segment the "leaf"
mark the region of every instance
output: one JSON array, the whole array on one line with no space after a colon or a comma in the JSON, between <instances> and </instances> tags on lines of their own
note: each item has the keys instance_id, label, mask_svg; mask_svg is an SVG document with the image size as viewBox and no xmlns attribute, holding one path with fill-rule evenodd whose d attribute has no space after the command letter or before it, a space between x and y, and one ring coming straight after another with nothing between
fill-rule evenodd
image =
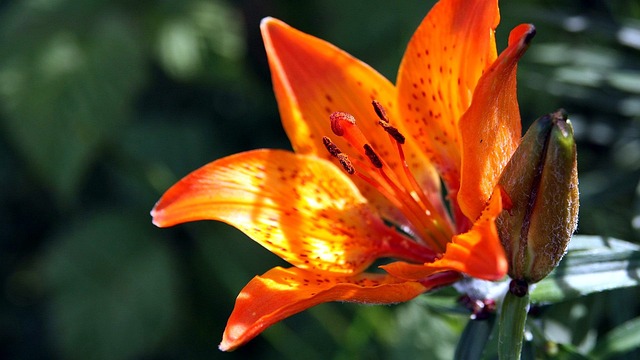
<instances>
[{"instance_id":1,"label":"leaf","mask_svg":"<svg viewBox=\"0 0 640 360\"><path fill-rule=\"evenodd\" d=\"M125 211L112 211L89 216L77 222L53 240L53 246L44 258L43 271L49 287L51 318L53 339L62 353L61 357L71 359L118 359L141 358L145 352L159 345L174 327L177 316L177 272L168 250L154 233L145 213L133 216Z\"/></svg>"},{"instance_id":2,"label":"leaf","mask_svg":"<svg viewBox=\"0 0 640 360\"><path fill-rule=\"evenodd\" d=\"M0 117L9 140L23 158L29 168L39 179L43 186L53 193L57 200L64 205L70 203L79 187L82 179L100 149L116 136L129 118L135 96L142 82L143 67L141 46L136 42L126 18L112 14L90 21L87 29L68 30L57 26L59 19L52 15L50 19L45 16L37 17L25 10L25 20L30 26L25 29L6 25L0 28L0 68ZM17 43L30 44L14 47L10 46ZM45 33L37 30L42 28L51 29Z\"/></svg>"},{"instance_id":3,"label":"leaf","mask_svg":"<svg viewBox=\"0 0 640 360\"><path fill-rule=\"evenodd\" d=\"M227 83L232 83L243 77L242 72L241 59L245 51L244 39L243 18L235 8L222 1L196 1L181 3L182 9L162 23L157 33L157 53L161 64L169 74L183 81L206 77Z\"/></svg>"},{"instance_id":4,"label":"leaf","mask_svg":"<svg viewBox=\"0 0 640 360\"><path fill-rule=\"evenodd\" d=\"M555 270L546 278L539 282L531 294L531 301L539 303L551 303L563 301L598 292L615 289L636 286L640 283L640 246L621 240L597 236L574 236L568 247L568 252Z\"/></svg>"},{"instance_id":5,"label":"leaf","mask_svg":"<svg viewBox=\"0 0 640 360\"><path fill-rule=\"evenodd\" d=\"M433 311L422 305L418 298L403 304L393 309L396 319L397 328L395 332L395 341L391 342L393 347L388 359L411 359L423 357L427 354L429 359L452 359L455 347L461 328L460 316L453 316Z\"/></svg>"},{"instance_id":6,"label":"leaf","mask_svg":"<svg viewBox=\"0 0 640 360\"><path fill-rule=\"evenodd\" d=\"M222 157L224 153L217 153L218 148L211 149L207 144L219 142L219 139L214 132L188 116L152 116L144 122L138 122L129 126L126 132L120 135L116 144L122 157L129 160L126 174L134 174L140 179L145 179L144 188L134 187L130 191L138 193L132 193L130 199L134 196L140 196L142 192L153 188L153 198L150 203L157 200L162 193L181 178L190 172L215 158Z\"/></svg>"},{"instance_id":7,"label":"leaf","mask_svg":"<svg viewBox=\"0 0 640 360\"><path fill-rule=\"evenodd\" d=\"M491 318L479 320L469 320L465 328L457 345L454 357L454 359L467 360L481 359L486 346L489 340L493 330L495 322L495 316L492 315Z\"/></svg>"},{"instance_id":8,"label":"leaf","mask_svg":"<svg viewBox=\"0 0 640 360\"><path fill-rule=\"evenodd\" d=\"M594 358L599 359L609 358L615 355L625 353L640 348L640 317L628 321L608 332L604 339L598 342L591 354Z\"/></svg>"}]
</instances>

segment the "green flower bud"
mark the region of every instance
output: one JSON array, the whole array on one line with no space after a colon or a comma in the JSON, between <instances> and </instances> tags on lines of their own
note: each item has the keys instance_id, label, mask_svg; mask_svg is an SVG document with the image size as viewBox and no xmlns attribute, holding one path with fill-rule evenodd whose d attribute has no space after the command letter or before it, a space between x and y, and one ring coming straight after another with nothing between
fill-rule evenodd
<instances>
[{"instance_id":1,"label":"green flower bud","mask_svg":"<svg viewBox=\"0 0 640 360\"><path fill-rule=\"evenodd\" d=\"M513 279L534 283L539 281L555 268L563 256L577 224L579 198L578 191L576 148L571 124L563 110L543 116L534 122L524 136L521 143L503 171L499 183L507 198L505 209L497 219L498 231L509 262L509 274Z\"/></svg>"}]
</instances>

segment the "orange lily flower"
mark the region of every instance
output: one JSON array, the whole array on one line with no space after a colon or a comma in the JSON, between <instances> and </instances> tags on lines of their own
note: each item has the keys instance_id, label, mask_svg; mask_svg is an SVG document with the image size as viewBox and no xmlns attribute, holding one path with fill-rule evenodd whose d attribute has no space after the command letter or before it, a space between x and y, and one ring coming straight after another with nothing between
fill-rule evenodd
<instances>
[{"instance_id":1,"label":"orange lily flower","mask_svg":"<svg viewBox=\"0 0 640 360\"><path fill-rule=\"evenodd\" d=\"M208 218L229 223L293 266L289 268L276 267L252 279L239 294L219 348L226 351L242 345L274 323L317 304L332 301L384 304L404 302L438 286L448 285L465 276L498 281L506 275L508 265L493 222L504 206L500 191L495 190L498 177L519 142L521 131L515 79L517 62L524 53L535 31L532 25L521 25L512 31L507 49L498 56L493 32L499 21L497 0L442 0L429 12L410 41L400 67L396 86L365 64L328 43L294 29L274 18L263 19L261 28L283 125L296 152L264 149L245 152L214 161L186 176L163 195L152 211L153 223L162 227ZM380 257L398 260L383 266L383 273L367 269ZM440 179L446 186L447 197L443 200Z\"/></svg>"}]
</instances>

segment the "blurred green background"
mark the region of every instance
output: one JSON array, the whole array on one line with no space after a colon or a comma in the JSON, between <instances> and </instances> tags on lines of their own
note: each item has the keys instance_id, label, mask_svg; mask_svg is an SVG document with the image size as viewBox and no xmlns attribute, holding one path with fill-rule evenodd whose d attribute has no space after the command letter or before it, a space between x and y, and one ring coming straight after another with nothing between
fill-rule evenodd
<instances>
[{"instance_id":1,"label":"blurred green background","mask_svg":"<svg viewBox=\"0 0 640 360\"><path fill-rule=\"evenodd\" d=\"M283 262L227 225L207 221L158 230L150 222L149 210L164 191L189 172L217 158L240 151L263 147L290 148L281 126L259 32L259 20L265 16L275 16L300 29L335 43L394 80L406 42L434 1L329 0L313 2L274 0L175 0L143 1L30 0L0 1L0 359L181 359L185 358L362 359L450 358L467 316L441 313L433 296L393 307L368 307L345 304L325 304L272 327L248 345L229 355L216 350L237 293L253 277ZM498 49L504 49L509 30L522 21L536 24L539 32L519 68L519 95L524 123L563 106L569 112L578 138L581 199L579 234L601 234L639 243L640 213L640 3L636 0L527 0L501 2L502 21L498 31ZM626 288L552 306L545 315L554 341L572 344L586 352L613 327L640 314L639 290ZM621 355L633 359L638 353Z\"/></svg>"}]
</instances>

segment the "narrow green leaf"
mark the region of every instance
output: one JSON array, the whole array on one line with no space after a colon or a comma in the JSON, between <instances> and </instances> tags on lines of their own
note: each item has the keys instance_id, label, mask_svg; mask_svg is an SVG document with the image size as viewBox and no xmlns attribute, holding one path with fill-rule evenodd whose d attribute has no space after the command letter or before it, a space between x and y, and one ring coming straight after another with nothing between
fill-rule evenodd
<instances>
[{"instance_id":1,"label":"narrow green leaf","mask_svg":"<svg viewBox=\"0 0 640 360\"><path fill-rule=\"evenodd\" d=\"M566 360L589 360L590 358L580 353L576 346L570 343L559 343L553 340L555 337L549 338L541 326L546 326L545 322L540 322L535 320L527 323L527 330L531 331L533 341L527 342L525 344L525 351L523 351L523 357L528 356L532 359L543 359ZM527 355L527 346L531 349Z\"/></svg>"},{"instance_id":2,"label":"narrow green leaf","mask_svg":"<svg viewBox=\"0 0 640 360\"><path fill-rule=\"evenodd\" d=\"M486 345L489 340L495 324L495 316L489 317L491 318L479 320L469 320L461 336L456 349L454 359L467 360L481 359Z\"/></svg>"},{"instance_id":3,"label":"narrow green leaf","mask_svg":"<svg viewBox=\"0 0 640 360\"><path fill-rule=\"evenodd\" d=\"M598 342L591 354L594 358L601 359L605 359L617 354L628 352L635 349L640 348L640 317L639 317L626 322L612 330L605 336L605 338Z\"/></svg>"},{"instance_id":4,"label":"narrow green leaf","mask_svg":"<svg viewBox=\"0 0 640 360\"><path fill-rule=\"evenodd\" d=\"M591 358L584 355L579 352L573 345L569 344L555 344L556 349L554 353L550 353L550 356L553 356L554 359L561 360L590 360Z\"/></svg>"},{"instance_id":5,"label":"narrow green leaf","mask_svg":"<svg viewBox=\"0 0 640 360\"><path fill-rule=\"evenodd\" d=\"M559 265L549 276L538 283L531 294L531 301L536 302L559 302L598 292L620 288L636 286L640 283L640 246L621 240L596 236L575 236L570 243L567 253Z\"/></svg>"},{"instance_id":6,"label":"narrow green leaf","mask_svg":"<svg viewBox=\"0 0 640 360\"><path fill-rule=\"evenodd\" d=\"M529 296L528 292L522 297L514 295L512 292L507 292L501 310L499 324L499 337L498 352L500 360L516 360L520 359L522 351L524 332L524 328L526 320L529 301Z\"/></svg>"}]
</instances>

